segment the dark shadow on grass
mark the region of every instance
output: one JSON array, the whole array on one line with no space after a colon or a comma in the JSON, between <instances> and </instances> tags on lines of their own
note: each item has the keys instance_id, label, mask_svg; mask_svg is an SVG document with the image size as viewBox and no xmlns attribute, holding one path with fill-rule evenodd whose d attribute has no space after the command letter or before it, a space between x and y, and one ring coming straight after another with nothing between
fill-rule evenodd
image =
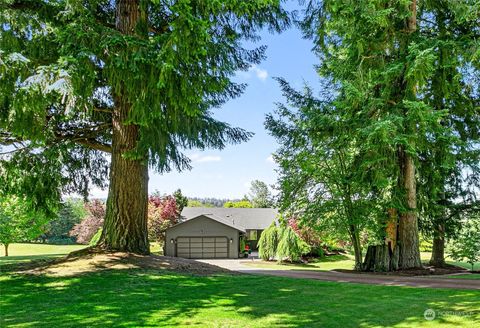
<instances>
[{"instance_id":1,"label":"dark shadow on grass","mask_svg":"<svg viewBox=\"0 0 480 328\"><path fill-rule=\"evenodd\" d=\"M53 265L57 263L72 261L76 258L69 258L69 255L61 254L47 254L45 255L41 255L11 256L2 258L4 262L0 261L0 272L5 273L30 270L34 268L39 269ZM92 257L90 255L85 257Z\"/></svg>"},{"instance_id":2,"label":"dark shadow on grass","mask_svg":"<svg viewBox=\"0 0 480 328\"><path fill-rule=\"evenodd\" d=\"M53 254L37 255L13 256L1 256L0 259L0 265L3 263L12 263L25 261L43 259L47 259L65 256L65 254L61 253L57 254Z\"/></svg>"},{"instance_id":3,"label":"dark shadow on grass","mask_svg":"<svg viewBox=\"0 0 480 328\"><path fill-rule=\"evenodd\" d=\"M413 326L424 323L423 312L429 308L439 311L477 311L480 307L480 292L414 288L358 285L264 276L222 275L202 277L175 273L159 270L111 270L97 273L81 274L70 277L55 277L24 275L0 275L0 327L27 324L37 327L95 327L118 326L130 327L190 325L244 327L266 326L301 327L387 327L409 323ZM447 322L450 318L439 318L438 323ZM480 320L478 312L475 319Z\"/></svg>"},{"instance_id":4,"label":"dark shadow on grass","mask_svg":"<svg viewBox=\"0 0 480 328\"><path fill-rule=\"evenodd\" d=\"M65 254L49 254L45 255L34 255L20 256L16 256L0 257L0 272L7 273L5 272L20 271L27 270L31 268L36 267L46 266L56 262L57 261L65 258Z\"/></svg>"}]
</instances>

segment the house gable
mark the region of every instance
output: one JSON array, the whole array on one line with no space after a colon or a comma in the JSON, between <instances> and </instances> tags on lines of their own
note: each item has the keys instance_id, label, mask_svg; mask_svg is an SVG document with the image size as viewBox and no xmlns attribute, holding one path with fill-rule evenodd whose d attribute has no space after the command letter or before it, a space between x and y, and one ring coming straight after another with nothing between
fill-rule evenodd
<instances>
[{"instance_id":1,"label":"house gable","mask_svg":"<svg viewBox=\"0 0 480 328\"><path fill-rule=\"evenodd\" d=\"M188 221L200 215L206 215L221 222L227 222L236 227L240 227L246 230L264 230L273 222L274 222L278 214L278 210L271 208L213 208L191 207L185 207L181 213L182 219Z\"/></svg>"},{"instance_id":2,"label":"house gable","mask_svg":"<svg viewBox=\"0 0 480 328\"><path fill-rule=\"evenodd\" d=\"M164 251L167 256L176 256L176 245L178 241L187 237L203 238L215 237L215 239L222 238L228 242L228 258L238 258L239 242L239 236L245 231L238 228L218 221L206 215L201 215L166 229L165 234L165 240Z\"/></svg>"},{"instance_id":3,"label":"house gable","mask_svg":"<svg viewBox=\"0 0 480 328\"><path fill-rule=\"evenodd\" d=\"M212 221L216 224L220 224L233 229L237 230L241 232L246 232L245 228L241 227L219 217L209 214L202 214L187 220L179 223L167 229L168 230L175 230L177 227L187 225L191 225L193 221L194 222L198 221L199 220L207 220ZM213 224L211 223L206 223L209 224Z\"/></svg>"}]
</instances>

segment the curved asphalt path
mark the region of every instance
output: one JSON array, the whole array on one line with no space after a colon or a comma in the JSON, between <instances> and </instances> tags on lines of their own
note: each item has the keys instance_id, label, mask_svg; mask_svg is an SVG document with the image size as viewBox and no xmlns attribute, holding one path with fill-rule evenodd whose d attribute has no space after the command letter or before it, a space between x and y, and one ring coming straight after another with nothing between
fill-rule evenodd
<instances>
[{"instance_id":1,"label":"curved asphalt path","mask_svg":"<svg viewBox=\"0 0 480 328\"><path fill-rule=\"evenodd\" d=\"M201 262L215 265L233 271L249 274L268 275L292 278L312 279L317 280L340 282L383 285L392 286L405 286L427 288L444 288L459 289L480 290L480 280L460 279L444 278L440 276L435 277L429 276L404 276L369 274L361 274L337 272L333 271L293 270L282 270L256 269L242 264L240 260L218 260L198 260Z\"/></svg>"}]
</instances>

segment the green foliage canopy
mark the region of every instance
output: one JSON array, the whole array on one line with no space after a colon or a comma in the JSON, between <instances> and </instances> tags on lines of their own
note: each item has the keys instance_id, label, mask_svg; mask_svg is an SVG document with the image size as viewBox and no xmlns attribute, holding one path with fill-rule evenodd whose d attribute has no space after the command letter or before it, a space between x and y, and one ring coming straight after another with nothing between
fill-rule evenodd
<instances>
[{"instance_id":1,"label":"green foliage canopy","mask_svg":"<svg viewBox=\"0 0 480 328\"><path fill-rule=\"evenodd\" d=\"M278 242L278 229L274 221L270 226L262 232L258 242L259 255L263 260L268 261L274 259L276 255L277 246Z\"/></svg>"},{"instance_id":2,"label":"green foliage canopy","mask_svg":"<svg viewBox=\"0 0 480 328\"><path fill-rule=\"evenodd\" d=\"M458 261L462 261L466 260L472 267L472 272L474 267L475 263L480 262L480 215L477 215L476 218L465 223L464 224L460 232L458 237L451 243L450 247L450 255L453 259Z\"/></svg>"},{"instance_id":3,"label":"green foliage canopy","mask_svg":"<svg viewBox=\"0 0 480 328\"><path fill-rule=\"evenodd\" d=\"M181 191L181 189L178 189L172 194L175 199L179 214L182 212L183 208L187 206L189 202L189 201L188 197L184 196Z\"/></svg>"},{"instance_id":4,"label":"green foliage canopy","mask_svg":"<svg viewBox=\"0 0 480 328\"><path fill-rule=\"evenodd\" d=\"M0 197L0 244L4 245L6 251L6 255L8 255L8 246L12 243L24 241L29 241L38 237L44 230L45 226L51 218L41 212L36 212L31 210L24 199L12 196L13 197Z\"/></svg>"},{"instance_id":5,"label":"green foliage canopy","mask_svg":"<svg viewBox=\"0 0 480 328\"><path fill-rule=\"evenodd\" d=\"M37 206L47 206L41 201L48 195L55 195L58 203L62 191L77 191L86 196L91 184L104 188L108 170L108 162L104 154L112 151L112 117L120 105L128 104L128 115L121 124L138 126L138 137L133 148L123 155L127 158L146 162L159 172L188 169L191 161L181 152L185 149L211 147L221 149L228 143L235 143L247 140L252 134L213 119L211 111L227 101L240 95L246 86L232 81L234 74L260 62L265 57L265 47L247 49L243 45L245 41L258 41L258 28L280 31L288 24L288 18L277 0L259 1L205 1L199 2L142 0L129 2L138 11L139 17L135 30L125 34L117 25L121 0L62 0L56 1L0 0L0 144L4 153L13 153L0 161L0 177L8 175L8 185L13 185L14 173L19 167L12 162L23 163L24 173L33 172L40 158L47 171L37 170L46 182L38 194L27 192L41 185L31 180L22 185L21 195L31 195Z\"/></svg>"},{"instance_id":6,"label":"green foliage canopy","mask_svg":"<svg viewBox=\"0 0 480 328\"><path fill-rule=\"evenodd\" d=\"M276 248L276 257L278 262L281 262L287 260L294 262L299 261L302 255L307 254L310 250L309 246L301 239L289 225L281 223L278 228L277 232L278 244Z\"/></svg>"},{"instance_id":7,"label":"green foliage canopy","mask_svg":"<svg viewBox=\"0 0 480 328\"><path fill-rule=\"evenodd\" d=\"M267 208L272 207L273 203L273 199L267 184L262 181L258 180L253 180L251 184L249 195L249 199L252 204L253 208Z\"/></svg>"},{"instance_id":8,"label":"green foliage canopy","mask_svg":"<svg viewBox=\"0 0 480 328\"><path fill-rule=\"evenodd\" d=\"M359 238L360 233L366 229L381 234L381 229L375 229L376 222L384 215L383 209L386 204L386 191L374 190L372 184L362 179L363 172L358 170L360 155L359 150L361 141L350 137L351 128L348 121L334 104L331 95L335 90L323 83L324 89L319 97L313 96L313 90L307 86L301 92L294 89L283 79L278 79L288 105L279 104L275 113L267 115L265 126L281 145L274 155L279 167L279 181L280 191L279 198L282 211L301 214L300 224L323 232L332 231L341 239L349 239L354 247L358 264L360 264L362 255Z\"/></svg>"},{"instance_id":9,"label":"green foliage canopy","mask_svg":"<svg viewBox=\"0 0 480 328\"><path fill-rule=\"evenodd\" d=\"M81 222L88 214L82 199L74 198L69 198L62 202L58 211L58 215L48 223L45 229L45 233L40 237L50 243L68 243L73 242L69 233L75 225Z\"/></svg>"},{"instance_id":10,"label":"green foliage canopy","mask_svg":"<svg viewBox=\"0 0 480 328\"><path fill-rule=\"evenodd\" d=\"M314 49L320 60L318 70L321 80L321 91L318 97L313 96L313 91L307 86L303 92L294 91L284 80L279 81L291 109L280 104L276 116L268 115L266 125L282 146L274 156L280 166L281 206L324 222L334 218L330 224L336 228L340 221L350 236L357 234L364 227L371 227L377 240L383 242L388 209L396 209L401 222L416 222L416 200L420 200L422 215L438 216L438 207L475 194L470 191L478 179L479 93L479 7L476 1L360 1L308 1L304 17L299 22L305 36L314 40ZM419 261L417 242L411 242L409 253L400 259L417 258L407 265L418 265ZM403 241L415 240L416 223L405 229L411 235L400 234ZM415 172L407 187L405 169L407 165ZM415 191L415 182L420 187Z\"/></svg>"},{"instance_id":11,"label":"green foliage canopy","mask_svg":"<svg viewBox=\"0 0 480 328\"><path fill-rule=\"evenodd\" d=\"M256 29L263 26L279 31L287 22L286 14L279 8L278 1L247 2L241 1L209 1L199 4L186 1L142 1L140 7L145 19L139 23L137 35L125 35L115 29L115 2L96 0L84 1L27 1L1 0L0 72L2 79L0 86L0 101L2 111L0 126L5 137L17 142L28 140L40 147L53 142L74 142L94 149L108 151L111 134L110 111L120 97L132 106L128 123L140 126L140 138L131 158L144 158L147 154L150 164L159 171L189 168L189 160L179 152L181 148L223 147L227 141L243 141L250 135L241 129L230 128L227 124L213 120L209 110L240 94L246 86L232 82L229 78L239 70L245 70L264 58L264 47L248 50L241 45L241 40L257 41Z\"/></svg>"},{"instance_id":12,"label":"green foliage canopy","mask_svg":"<svg viewBox=\"0 0 480 328\"><path fill-rule=\"evenodd\" d=\"M252 203L250 201L246 200L242 200L238 201L228 201L224 203L224 207L227 208L252 208L254 207Z\"/></svg>"}]
</instances>

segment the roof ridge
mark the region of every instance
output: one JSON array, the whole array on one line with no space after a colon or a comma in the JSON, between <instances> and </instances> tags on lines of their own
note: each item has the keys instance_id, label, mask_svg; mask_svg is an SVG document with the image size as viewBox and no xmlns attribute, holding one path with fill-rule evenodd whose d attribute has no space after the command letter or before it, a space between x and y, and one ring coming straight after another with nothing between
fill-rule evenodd
<instances>
[{"instance_id":1,"label":"roof ridge","mask_svg":"<svg viewBox=\"0 0 480 328\"><path fill-rule=\"evenodd\" d=\"M212 214L202 214L198 216L202 216L202 215L210 218L214 220L224 224L235 228L241 230L245 231L246 230L243 226L236 224L233 221L231 222L219 216Z\"/></svg>"},{"instance_id":2,"label":"roof ridge","mask_svg":"<svg viewBox=\"0 0 480 328\"><path fill-rule=\"evenodd\" d=\"M183 218L187 220L192 219L201 215L209 216L214 220L226 224L235 228L240 227L243 229L264 229L270 225L272 221L274 221L278 213L278 210L274 208L215 208L193 207L185 207L181 214Z\"/></svg>"}]
</instances>

